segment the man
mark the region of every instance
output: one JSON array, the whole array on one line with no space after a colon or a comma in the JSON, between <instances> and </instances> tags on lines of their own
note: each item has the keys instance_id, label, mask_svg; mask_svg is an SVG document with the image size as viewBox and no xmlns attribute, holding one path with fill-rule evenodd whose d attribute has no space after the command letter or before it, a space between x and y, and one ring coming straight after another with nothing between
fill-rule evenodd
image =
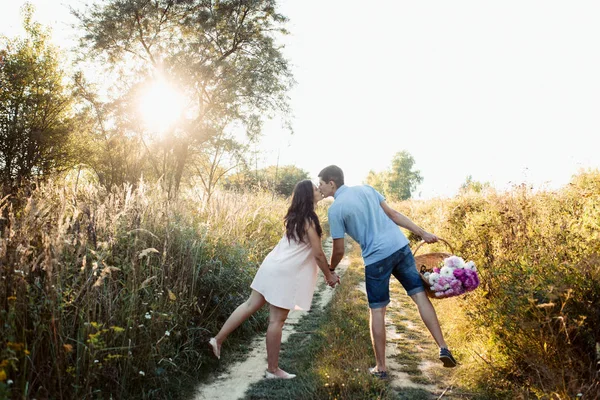
<instances>
[{"instance_id":1,"label":"man","mask_svg":"<svg viewBox=\"0 0 600 400\"><path fill-rule=\"evenodd\" d=\"M418 307L421 318L440 348L439 357L445 367L456 367L456 362L446 345L435 310L426 294L407 239L398 226L406 229L421 237L426 243L433 243L438 240L437 236L422 229L405 216L389 206L382 195L370 186L364 185L349 187L345 185L343 171L334 164L323 169L319 174L319 189L324 197L334 196L334 201L328 211L328 216L333 245L330 268L333 272L345 254L344 237L346 233L360 244L365 266L365 280L370 312L370 326L372 342L376 360L376 366L370 369L371 374L381 378L387 378L385 354L386 341L385 320L386 307L389 302L389 281L391 273L395 276Z\"/></svg>"}]
</instances>

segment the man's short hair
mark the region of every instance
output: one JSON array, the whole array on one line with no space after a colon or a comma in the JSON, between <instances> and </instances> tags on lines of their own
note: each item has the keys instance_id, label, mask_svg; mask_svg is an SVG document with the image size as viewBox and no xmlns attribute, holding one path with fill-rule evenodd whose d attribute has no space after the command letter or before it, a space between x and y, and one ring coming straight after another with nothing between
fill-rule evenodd
<instances>
[{"instance_id":1,"label":"man's short hair","mask_svg":"<svg viewBox=\"0 0 600 400\"><path fill-rule=\"evenodd\" d=\"M333 180L338 188L344 185L344 175L342 169L335 165L330 165L323 169L317 176L325 182L329 182Z\"/></svg>"}]
</instances>

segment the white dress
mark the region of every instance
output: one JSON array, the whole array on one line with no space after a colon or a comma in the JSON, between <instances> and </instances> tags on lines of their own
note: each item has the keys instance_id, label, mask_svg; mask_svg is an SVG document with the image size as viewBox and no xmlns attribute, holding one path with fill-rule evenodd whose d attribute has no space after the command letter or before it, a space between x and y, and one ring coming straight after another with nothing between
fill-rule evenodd
<instances>
[{"instance_id":1,"label":"white dress","mask_svg":"<svg viewBox=\"0 0 600 400\"><path fill-rule=\"evenodd\" d=\"M270 253L266 256L258 270L250 287L262 294L268 303L281 308L291 310L309 310L311 305L316 283L318 266L312 253L312 249L309 243L298 242L294 240L289 241L285 235Z\"/></svg>"}]
</instances>

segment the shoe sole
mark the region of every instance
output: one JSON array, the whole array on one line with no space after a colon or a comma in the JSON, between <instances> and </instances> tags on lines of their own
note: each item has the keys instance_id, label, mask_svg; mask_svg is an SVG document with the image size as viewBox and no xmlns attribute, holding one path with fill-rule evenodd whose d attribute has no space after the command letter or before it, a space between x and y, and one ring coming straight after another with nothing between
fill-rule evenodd
<instances>
[{"instance_id":1,"label":"shoe sole","mask_svg":"<svg viewBox=\"0 0 600 400\"><path fill-rule=\"evenodd\" d=\"M447 368L452 368L456 366L458 364L454 360L447 356L441 356L439 359L443 362L443 366Z\"/></svg>"}]
</instances>

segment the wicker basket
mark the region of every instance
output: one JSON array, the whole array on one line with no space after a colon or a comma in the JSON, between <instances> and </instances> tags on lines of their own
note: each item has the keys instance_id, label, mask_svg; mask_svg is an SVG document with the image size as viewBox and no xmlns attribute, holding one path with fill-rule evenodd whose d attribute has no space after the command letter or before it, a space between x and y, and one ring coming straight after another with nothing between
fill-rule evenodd
<instances>
[{"instance_id":1,"label":"wicker basket","mask_svg":"<svg viewBox=\"0 0 600 400\"><path fill-rule=\"evenodd\" d=\"M440 252L428 253L420 255L415 255L425 242L421 241L417 246L413 252L413 255L415 259L417 269L424 284L425 290L428 297L439 299L444 297L435 296L435 292L431 288L429 283L424 276L424 272L433 272L433 268L438 267L445 258L452 256L454 252L453 248L449 242L439 237L439 241L443 242L450 250L450 253Z\"/></svg>"}]
</instances>

